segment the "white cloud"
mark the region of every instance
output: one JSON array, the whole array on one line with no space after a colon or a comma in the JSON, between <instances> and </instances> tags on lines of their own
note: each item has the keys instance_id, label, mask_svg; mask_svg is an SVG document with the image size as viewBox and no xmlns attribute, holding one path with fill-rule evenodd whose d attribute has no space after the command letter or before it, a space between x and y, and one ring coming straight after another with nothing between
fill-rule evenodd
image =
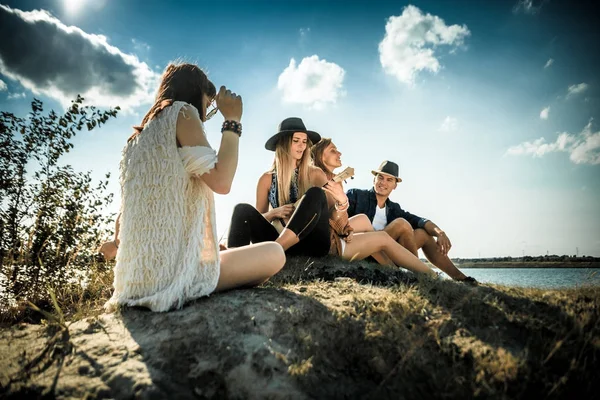
<instances>
[{"instance_id":1,"label":"white cloud","mask_svg":"<svg viewBox=\"0 0 600 400\"><path fill-rule=\"evenodd\" d=\"M570 97L582 93L588 89L588 85L585 83L579 83L581 84L577 84L569 86L568 89L567 97Z\"/></svg>"},{"instance_id":2,"label":"white cloud","mask_svg":"<svg viewBox=\"0 0 600 400\"><path fill-rule=\"evenodd\" d=\"M14 99L25 98L26 96L27 95L23 92L19 93L9 93L9 96L8 94L7 99L11 100Z\"/></svg>"},{"instance_id":3,"label":"white cloud","mask_svg":"<svg viewBox=\"0 0 600 400\"><path fill-rule=\"evenodd\" d=\"M317 55L304 58L298 66L292 57L288 66L280 75L278 79L278 88L283 94L283 102L301 104L310 108L319 109L323 109L326 105L336 103L337 99L345 94L342 86L345 74L345 70L335 63L324 60L320 60Z\"/></svg>"},{"instance_id":4,"label":"white cloud","mask_svg":"<svg viewBox=\"0 0 600 400\"><path fill-rule=\"evenodd\" d=\"M520 13L534 15L541 11L543 6L547 0L541 0L537 1L531 0L519 0L513 7L513 13L517 14Z\"/></svg>"},{"instance_id":5,"label":"white cloud","mask_svg":"<svg viewBox=\"0 0 600 400\"><path fill-rule=\"evenodd\" d=\"M109 44L106 36L87 33L75 26L67 26L45 10L23 11L0 5L0 36L8 39L0 41L0 73L19 82L22 86L37 95L42 94L56 99L66 106L80 93L88 103L100 106L119 106L125 110L152 102L160 75L155 72L135 55L125 53L116 47ZM19 46L15 46L11 37L20 37Z\"/></svg>"},{"instance_id":6,"label":"white cloud","mask_svg":"<svg viewBox=\"0 0 600 400\"><path fill-rule=\"evenodd\" d=\"M549 59L548 60L544 66L544 70L545 69L549 67L554 63L554 59L551 58Z\"/></svg>"},{"instance_id":7,"label":"white cloud","mask_svg":"<svg viewBox=\"0 0 600 400\"><path fill-rule=\"evenodd\" d=\"M390 75L395 76L400 82L412 85L416 76L420 71L427 70L434 73L438 72L441 66L435 52L439 46L444 45L451 46L453 51L459 46L463 45L465 37L469 36L470 32L466 25L446 25L443 19L428 13L424 14L420 9L412 5L407 5L400 16L390 16L386 24L386 33L379 45L380 62L385 72Z\"/></svg>"},{"instance_id":8,"label":"white cloud","mask_svg":"<svg viewBox=\"0 0 600 400\"><path fill-rule=\"evenodd\" d=\"M554 143L547 143L543 137L531 142L525 142L509 148L506 153L508 155L531 155L534 157L541 157L548 153L557 152L564 152L569 153L569 157L572 162L576 164L585 164L596 165L600 164L600 131L592 132L592 119L579 134L560 133Z\"/></svg>"},{"instance_id":9,"label":"white cloud","mask_svg":"<svg viewBox=\"0 0 600 400\"><path fill-rule=\"evenodd\" d=\"M545 108L540 112L540 119L547 120L549 115L550 108L549 106Z\"/></svg>"},{"instance_id":10,"label":"white cloud","mask_svg":"<svg viewBox=\"0 0 600 400\"><path fill-rule=\"evenodd\" d=\"M447 116L442 123L439 128L439 131L446 132L455 132L458 128L458 121L457 119L453 117Z\"/></svg>"},{"instance_id":11,"label":"white cloud","mask_svg":"<svg viewBox=\"0 0 600 400\"><path fill-rule=\"evenodd\" d=\"M5 91L7 90L7 86L5 82L4 81L0 79L0 92Z\"/></svg>"}]
</instances>

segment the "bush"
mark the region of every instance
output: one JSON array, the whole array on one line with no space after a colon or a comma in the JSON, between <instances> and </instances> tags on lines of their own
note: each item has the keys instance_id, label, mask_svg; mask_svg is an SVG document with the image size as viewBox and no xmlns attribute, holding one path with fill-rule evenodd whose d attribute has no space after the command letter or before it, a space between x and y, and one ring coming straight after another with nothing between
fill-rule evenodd
<instances>
[{"instance_id":1,"label":"bush","mask_svg":"<svg viewBox=\"0 0 600 400\"><path fill-rule=\"evenodd\" d=\"M72 285L89 279L91 266L95 264L95 251L101 240L110 234L110 225L115 215L106 215L102 211L112 200L113 195L106 192L109 174L101 182L93 184L90 171L77 173L71 166L59 163L62 156L73 148L72 139L82 129L93 130L116 116L119 108L102 111L93 106L83 105L84 98L78 96L62 116L52 111L44 115L42 102L35 98L30 105L32 110L25 119L8 112L0 112L0 299L2 318L6 316L10 308L25 300L38 304L48 303L48 287L57 292Z\"/></svg>"}]
</instances>

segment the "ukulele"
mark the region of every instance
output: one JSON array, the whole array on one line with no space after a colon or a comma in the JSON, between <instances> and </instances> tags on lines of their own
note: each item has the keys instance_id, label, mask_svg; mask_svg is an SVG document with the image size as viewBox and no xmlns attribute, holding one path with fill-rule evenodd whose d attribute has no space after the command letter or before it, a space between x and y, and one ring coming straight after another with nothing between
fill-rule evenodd
<instances>
[{"instance_id":1,"label":"ukulele","mask_svg":"<svg viewBox=\"0 0 600 400\"><path fill-rule=\"evenodd\" d=\"M350 167L346 167L343 171L336 175L332 178L333 181L338 183L344 181L345 184L347 179L354 179L354 168Z\"/></svg>"}]
</instances>

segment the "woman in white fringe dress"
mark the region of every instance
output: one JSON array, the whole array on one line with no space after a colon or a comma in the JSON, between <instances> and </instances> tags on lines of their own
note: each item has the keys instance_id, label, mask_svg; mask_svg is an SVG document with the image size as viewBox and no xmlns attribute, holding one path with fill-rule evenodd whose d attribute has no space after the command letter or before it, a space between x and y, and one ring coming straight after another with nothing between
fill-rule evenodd
<instances>
[{"instance_id":1,"label":"woman in white fringe dress","mask_svg":"<svg viewBox=\"0 0 600 400\"><path fill-rule=\"evenodd\" d=\"M103 244L99 251L108 259L116 258L114 273L114 292L106 307L112 310L116 305L143 306L155 311L166 311L179 308L188 301L222 290L258 285L279 271L285 263L285 255L280 245L274 242L265 242L220 252L216 234L213 192L224 194L228 193L237 167L239 142L241 134L242 98L222 86L217 96L215 87L197 65L185 64L170 64L164 72L155 103L149 111L124 148L120 165L121 209L117 219L114 240ZM209 117L218 109L224 118L221 143L218 154L209 146L202 123L207 120L207 110L215 101L216 109L211 110Z\"/></svg>"}]
</instances>

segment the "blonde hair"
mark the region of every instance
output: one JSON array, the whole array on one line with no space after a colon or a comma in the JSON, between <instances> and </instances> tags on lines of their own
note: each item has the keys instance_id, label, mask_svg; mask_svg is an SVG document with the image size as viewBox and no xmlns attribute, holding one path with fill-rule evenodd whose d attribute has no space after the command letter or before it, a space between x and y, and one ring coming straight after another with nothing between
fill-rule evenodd
<instances>
[{"instance_id":1,"label":"blonde hair","mask_svg":"<svg viewBox=\"0 0 600 400\"><path fill-rule=\"evenodd\" d=\"M295 162L290 153L291 144L293 139L293 134L288 137L284 137L277 143L275 151L275 156L272 168L273 172L277 174L278 204L281 206L291 203L290 190L295 168ZM312 146L312 142L307 137L307 147L305 150L298 166L298 199L304 195L311 186L309 175L309 167L311 163L310 147Z\"/></svg>"}]
</instances>

